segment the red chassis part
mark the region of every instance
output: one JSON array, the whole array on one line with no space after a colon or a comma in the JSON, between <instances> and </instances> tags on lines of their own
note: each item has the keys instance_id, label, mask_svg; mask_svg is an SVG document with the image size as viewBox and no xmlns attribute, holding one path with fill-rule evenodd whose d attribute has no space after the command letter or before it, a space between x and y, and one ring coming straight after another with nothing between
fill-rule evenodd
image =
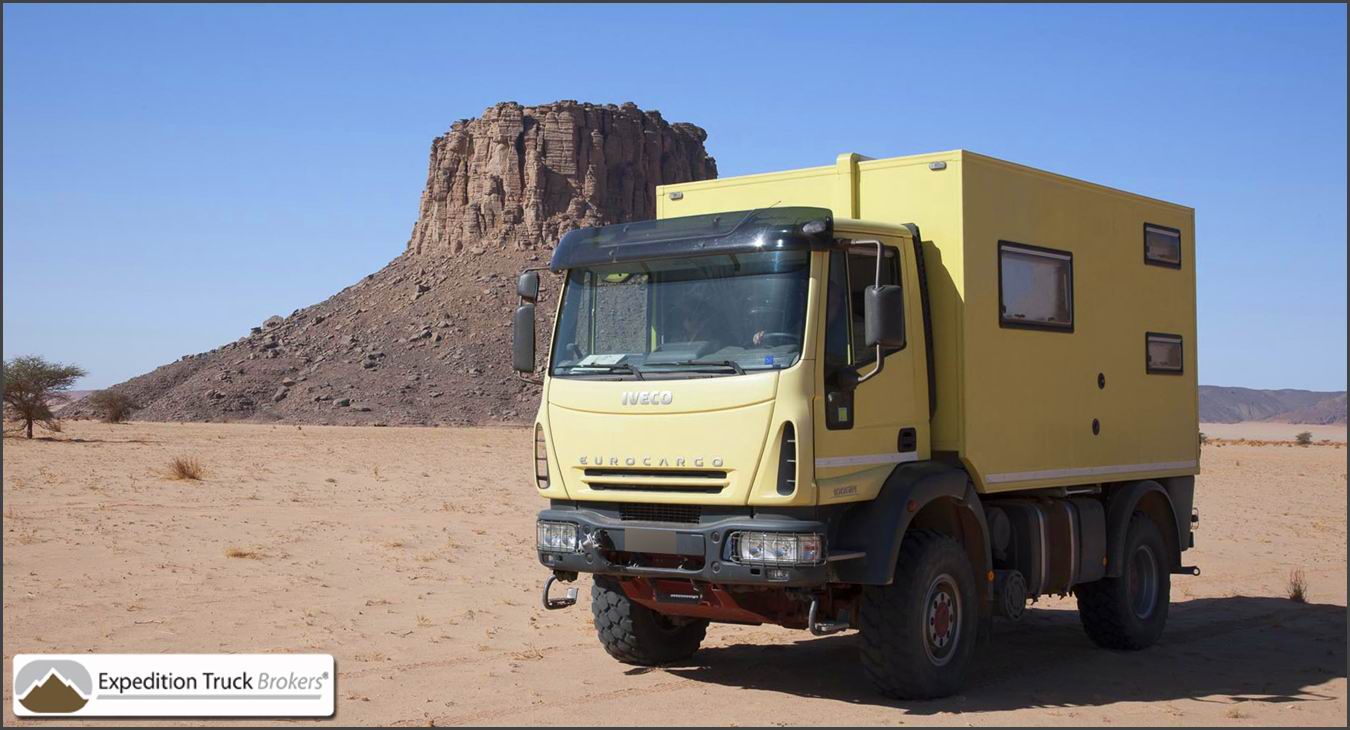
<instances>
[{"instance_id":1,"label":"red chassis part","mask_svg":"<svg viewBox=\"0 0 1350 730\"><path fill-rule=\"evenodd\" d=\"M794 594L783 588L735 588L690 580L634 577L621 579L620 584L626 596L631 600L663 615L708 619L715 622L757 625L767 623L792 628L806 628L809 603L803 594ZM856 596L827 591L821 598L830 616L840 609L851 609Z\"/></svg>"}]
</instances>

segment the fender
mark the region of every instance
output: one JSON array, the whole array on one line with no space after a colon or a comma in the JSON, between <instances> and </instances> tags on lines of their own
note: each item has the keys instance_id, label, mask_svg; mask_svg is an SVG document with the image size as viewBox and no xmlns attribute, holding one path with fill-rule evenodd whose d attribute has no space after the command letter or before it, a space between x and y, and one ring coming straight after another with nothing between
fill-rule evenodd
<instances>
[{"instance_id":1,"label":"fender","mask_svg":"<svg viewBox=\"0 0 1350 730\"><path fill-rule=\"evenodd\" d=\"M945 498L954 500L963 514L962 523L977 525L981 543L972 562L976 572L976 584L981 587L986 581L981 579L992 566L986 520L981 504L966 472L940 462L926 461L899 465L890 475L875 499L855 505L843 515L836 534L847 536L847 543L838 546L839 552L860 551L866 554L864 558L841 561L836 565L836 575L839 582L873 585L887 585L892 582L894 569L904 535L915 515L934 500ZM912 500L915 508L908 507Z\"/></svg>"},{"instance_id":2,"label":"fender","mask_svg":"<svg viewBox=\"0 0 1350 730\"><path fill-rule=\"evenodd\" d=\"M1116 578L1122 576L1124 565L1124 544L1129 522L1139 503L1147 494L1158 493L1167 505L1167 512L1171 521L1171 535L1179 535L1178 520L1172 500L1167 491L1156 481L1146 480L1126 484L1114 490L1109 501L1106 521L1107 539L1107 556L1106 577ZM1171 556L1174 566L1180 564L1180 550ZM1166 536L1168 525L1159 525ZM1170 539L1169 545L1175 544Z\"/></svg>"}]
</instances>

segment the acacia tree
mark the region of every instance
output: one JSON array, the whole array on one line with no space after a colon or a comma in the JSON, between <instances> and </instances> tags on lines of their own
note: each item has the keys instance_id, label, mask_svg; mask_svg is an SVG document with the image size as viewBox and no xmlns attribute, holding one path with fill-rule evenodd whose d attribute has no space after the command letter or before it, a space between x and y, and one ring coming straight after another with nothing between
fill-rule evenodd
<instances>
[{"instance_id":1,"label":"acacia tree","mask_svg":"<svg viewBox=\"0 0 1350 730\"><path fill-rule=\"evenodd\" d=\"M62 397L62 392L69 389L77 379L84 376L87 372L78 366L53 363L36 356L21 356L4 362L0 377L3 381L3 400L7 418L20 422L28 438L32 439L34 422L40 423L51 430L59 430L59 423L51 409L52 401Z\"/></svg>"}]
</instances>

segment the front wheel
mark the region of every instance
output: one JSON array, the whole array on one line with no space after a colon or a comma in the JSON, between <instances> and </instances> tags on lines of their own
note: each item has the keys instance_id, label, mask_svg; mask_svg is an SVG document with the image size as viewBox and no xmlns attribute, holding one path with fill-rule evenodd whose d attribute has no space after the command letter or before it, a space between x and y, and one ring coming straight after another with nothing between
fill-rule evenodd
<instances>
[{"instance_id":1,"label":"front wheel","mask_svg":"<svg viewBox=\"0 0 1350 730\"><path fill-rule=\"evenodd\" d=\"M1105 578L1075 587L1081 623L1090 639L1103 648L1122 650L1140 650L1155 643L1165 627L1170 599L1170 553L1159 527L1146 515L1138 511L1132 517L1126 531L1123 574L1116 578Z\"/></svg>"},{"instance_id":2,"label":"front wheel","mask_svg":"<svg viewBox=\"0 0 1350 730\"><path fill-rule=\"evenodd\" d=\"M644 666L653 666L688 659L696 652L705 636L708 620L665 616L630 600L615 579L596 575L592 590L592 613L598 636L607 653L621 662Z\"/></svg>"},{"instance_id":3,"label":"front wheel","mask_svg":"<svg viewBox=\"0 0 1350 730\"><path fill-rule=\"evenodd\" d=\"M959 690L975 646L978 621L978 606L973 569L963 547L950 537L929 530L912 530L903 539L892 584L865 587L861 609L862 664L872 682L882 694L901 699L927 699L947 696Z\"/></svg>"}]
</instances>

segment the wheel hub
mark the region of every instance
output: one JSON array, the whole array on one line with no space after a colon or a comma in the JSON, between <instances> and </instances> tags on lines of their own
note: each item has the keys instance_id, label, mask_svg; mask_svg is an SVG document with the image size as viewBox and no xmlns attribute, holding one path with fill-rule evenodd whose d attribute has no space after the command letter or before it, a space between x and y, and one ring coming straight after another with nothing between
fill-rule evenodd
<instances>
[{"instance_id":1,"label":"wheel hub","mask_svg":"<svg viewBox=\"0 0 1350 730\"><path fill-rule=\"evenodd\" d=\"M1147 545L1139 545L1130 561L1128 572L1128 595L1131 608L1137 619L1148 619L1154 611L1158 593L1158 564L1153 552Z\"/></svg>"},{"instance_id":2,"label":"wheel hub","mask_svg":"<svg viewBox=\"0 0 1350 730\"><path fill-rule=\"evenodd\" d=\"M926 609L925 650L928 657L935 665L945 665L953 654L960 637L959 592L955 582L949 575L944 574L937 577L930 586L925 602Z\"/></svg>"}]
</instances>

